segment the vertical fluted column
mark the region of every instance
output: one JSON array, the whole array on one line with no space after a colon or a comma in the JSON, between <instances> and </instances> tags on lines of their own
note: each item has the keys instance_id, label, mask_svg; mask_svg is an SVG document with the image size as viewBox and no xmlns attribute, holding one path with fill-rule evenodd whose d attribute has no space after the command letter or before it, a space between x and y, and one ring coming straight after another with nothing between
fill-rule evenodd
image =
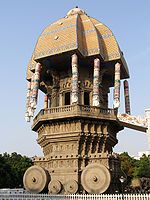
<instances>
[{"instance_id":1,"label":"vertical fluted column","mask_svg":"<svg viewBox=\"0 0 150 200\"><path fill-rule=\"evenodd\" d=\"M35 68L34 81L32 93L32 102L31 107L34 109L36 109L38 94L38 92L40 80L41 66L41 64L39 63L37 63Z\"/></svg>"},{"instance_id":2,"label":"vertical fluted column","mask_svg":"<svg viewBox=\"0 0 150 200\"><path fill-rule=\"evenodd\" d=\"M120 106L120 65L121 67L120 63L116 63L115 66L115 75L114 90L114 99L113 104L114 108L119 108Z\"/></svg>"},{"instance_id":3,"label":"vertical fluted column","mask_svg":"<svg viewBox=\"0 0 150 200\"><path fill-rule=\"evenodd\" d=\"M93 106L100 106L100 99L99 88L99 84L100 70L100 61L97 57L94 61L94 66L93 81Z\"/></svg>"},{"instance_id":4,"label":"vertical fluted column","mask_svg":"<svg viewBox=\"0 0 150 200\"><path fill-rule=\"evenodd\" d=\"M28 122L30 122L30 118L29 114L30 110L30 100L31 86L31 82L28 82L27 87L27 92L26 103L26 107L25 120Z\"/></svg>"},{"instance_id":5,"label":"vertical fluted column","mask_svg":"<svg viewBox=\"0 0 150 200\"><path fill-rule=\"evenodd\" d=\"M48 109L48 95L45 95L44 98L44 109Z\"/></svg>"},{"instance_id":6,"label":"vertical fluted column","mask_svg":"<svg viewBox=\"0 0 150 200\"><path fill-rule=\"evenodd\" d=\"M72 89L71 100L71 104L75 104L74 103L78 104L78 58L76 54L73 54L72 57Z\"/></svg>"},{"instance_id":7,"label":"vertical fluted column","mask_svg":"<svg viewBox=\"0 0 150 200\"><path fill-rule=\"evenodd\" d=\"M125 112L130 115L131 113L130 108L130 104L129 91L129 87L128 82L126 79L124 82L124 91L125 105Z\"/></svg>"}]
</instances>

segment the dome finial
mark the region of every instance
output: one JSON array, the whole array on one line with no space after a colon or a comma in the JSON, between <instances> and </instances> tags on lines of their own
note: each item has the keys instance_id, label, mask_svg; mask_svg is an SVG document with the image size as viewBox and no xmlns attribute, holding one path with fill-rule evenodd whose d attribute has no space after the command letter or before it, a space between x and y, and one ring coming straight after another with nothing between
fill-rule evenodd
<instances>
[{"instance_id":1,"label":"dome finial","mask_svg":"<svg viewBox=\"0 0 150 200\"><path fill-rule=\"evenodd\" d=\"M77 5L76 7L70 10L67 14L67 16L71 16L76 14L83 15L81 14L86 14L84 10L80 9Z\"/></svg>"}]
</instances>

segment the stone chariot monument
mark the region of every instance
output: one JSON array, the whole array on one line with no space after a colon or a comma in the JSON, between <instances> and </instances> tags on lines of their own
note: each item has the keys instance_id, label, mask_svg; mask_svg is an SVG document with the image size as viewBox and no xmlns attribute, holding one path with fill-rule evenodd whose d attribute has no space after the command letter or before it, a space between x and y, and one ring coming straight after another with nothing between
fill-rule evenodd
<instances>
[{"instance_id":1,"label":"stone chariot monument","mask_svg":"<svg viewBox=\"0 0 150 200\"><path fill-rule=\"evenodd\" d=\"M68 12L66 16L48 26L39 37L28 65L27 74L28 86L26 107L26 120L30 121L34 114L37 104L38 90L41 90L45 96L43 99L44 107L33 119L32 130L38 134L37 143L42 147L44 157L34 157L33 161L34 165L25 172L23 180L25 189L31 192L38 193L46 191L51 194L74 194L76 193L83 194L87 193L92 194L109 193L118 190L118 183L121 172L119 159L113 151L113 147L117 144L117 133L124 128L126 123L118 117L118 108L120 105L120 80L129 78L128 68L122 52L111 30L106 26L97 20L89 16L82 10L76 7ZM126 113L125 117L130 115L129 89L127 80L124 81L125 95ZM110 88L113 88L113 103L112 108L108 108ZM144 132L147 129L143 127Z\"/></svg>"}]
</instances>

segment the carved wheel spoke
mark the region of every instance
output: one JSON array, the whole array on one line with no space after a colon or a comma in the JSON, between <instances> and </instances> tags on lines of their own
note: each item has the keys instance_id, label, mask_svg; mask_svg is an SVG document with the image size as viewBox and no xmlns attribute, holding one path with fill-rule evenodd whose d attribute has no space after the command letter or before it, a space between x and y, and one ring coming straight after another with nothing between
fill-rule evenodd
<instances>
[{"instance_id":1,"label":"carved wheel spoke","mask_svg":"<svg viewBox=\"0 0 150 200\"><path fill-rule=\"evenodd\" d=\"M49 193L54 194L56 194L60 193L60 192L62 188L61 182L57 180L53 180L49 183L48 187Z\"/></svg>"},{"instance_id":2,"label":"carved wheel spoke","mask_svg":"<svg viewBox=\"0 0 150 200\"><path fill-rule=\"evenodd\" d=\"M65 186L65 190L67 194L75 194L78 190L78 185L77 181L73 180L69 180Z\"/></svg>"},{"instance_id":3,"label":"carved wheel spoke","mask_svg":"<svg viewBox=\"0 0 150 200\"><path fill-rule=\"evenodd\" d=\"M50 179L50 177L47 171L41 167L37 166L33 166L29 168L28 168L25 173L23 179L24 186L26 190L34 193L39 193L43 191L47 186Z\"/></svg>"},{"instance_id":4,"label":"carved wheel spoke","mask_svg":"<svg viewBox=\"0 0 150 200\"><path fill-rule=\"evenodd\" d=\"M110 184L111 178L109 171L104 165L95 163L93 164L89 164L83 171L81 175L81 181L82 185L87 192L92 194L99 194L105 192L108 188Z\"/></svg>"}]
</instances>

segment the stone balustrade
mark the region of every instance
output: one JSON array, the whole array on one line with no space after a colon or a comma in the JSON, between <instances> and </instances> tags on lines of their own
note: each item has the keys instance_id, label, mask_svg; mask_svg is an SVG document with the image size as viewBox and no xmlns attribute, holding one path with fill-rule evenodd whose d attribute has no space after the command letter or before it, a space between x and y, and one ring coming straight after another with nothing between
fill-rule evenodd
<instances>
[{"instance_id":1,"label":"stone balustrade","mask_svg":"<svg viewBox=\"0 0 150 200\"><path fill-rule=\"evenodd\" d=\"M70 105L59 107L55 107L46 109L42 109L33 120L33 124L32 128L33 130L40 121L59 119L65 118L76 117L80 117L93 118L109 120L116 120L116 115L114 109L106 109L94 106L79 105L75 104L77 105Z\"/></svg>"}]
</instances>

